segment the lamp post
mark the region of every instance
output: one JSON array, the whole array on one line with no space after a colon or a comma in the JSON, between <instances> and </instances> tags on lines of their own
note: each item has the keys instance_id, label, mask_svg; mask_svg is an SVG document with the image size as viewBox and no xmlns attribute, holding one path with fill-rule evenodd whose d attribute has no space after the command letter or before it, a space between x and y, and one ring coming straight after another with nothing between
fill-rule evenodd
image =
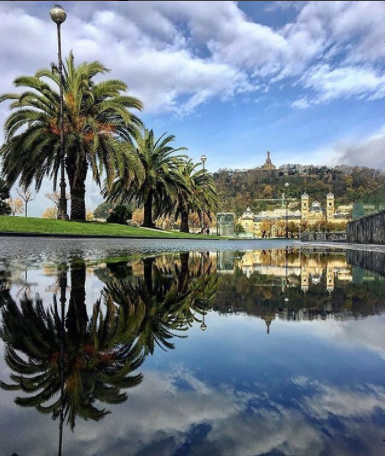
<instances>
[{"instance_id":1,"label":"lamp post","mask_svg":"<svg viewBox=\"0 0 385 456\"><path fill-rule=\"evenodd\" d=\"M285 195L286 211L286 239L288 239L288 201L286 193ZM287 190L289 186L289 184L287 181L284 185Z\"/></svg>"},{"instance_id":2,"label":"lamp post","mask_svg":"<svg viewBox=\"0 0 385 456\"><path fill-rule=\"evenodd\" d=\"M58 214L57 218L63 220L70 220L67 211L66 184L65 179L65 167L64 144L64 131L63 108L63 79L62 68L61 43L61 25L66 19L66 14L63 8L59 5L55 5L50 11L50 16L53 22L55 22L57 26L58 54L59 89L60 91L60 161L61 167L60 190L60 197L59 201Z\"/></svg>"},{"instance_id":3,"label":"lamp post","mask_svg":"<svg viewBox=\"0 0 385 456\"><path fill-rule=\"evenodd\" d=\"M204 155L203 154L200 158L203 165L203 181L202 192L203 196L202 201L202 209L201 213L202 223L201 229L203 235L204 233L204 211L203 204L204 206L205 188L205 163L207 159L208 158Z\"/></svg>"}]
</instances>

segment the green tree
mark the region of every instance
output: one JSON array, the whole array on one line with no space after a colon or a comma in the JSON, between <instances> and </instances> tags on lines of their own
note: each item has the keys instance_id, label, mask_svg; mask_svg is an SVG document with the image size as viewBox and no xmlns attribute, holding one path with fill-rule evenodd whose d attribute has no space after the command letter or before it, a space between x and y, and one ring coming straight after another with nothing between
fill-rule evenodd
<instances>
[{"instance_id":1,"label":"green tree","mask_svg":"<svg viewBox=\"0 0 385 456\"><path fill-rule=\"evenodd\" d=\"M200 163L194 164L191 159L181 163L179 168L179 172L182 176L187 185L178 187L177 197L174 203L176 218L181 217L180 231L189 233L189 213L194 212L202 216L203 211L211 220L211 213L217 211L219 206L219 202L214 182L210 173L206 172L201 169L197 171L196 170Z\"/></svg>"},{"instance_id":2,"label":"green tree","mask_svg":"<svg viewBox=\"0 0 385 456\"><path fill-rule=\"evenodd\" d=\"M111 212L107 218L107 223L116 223L126 225L128 219L132 219L132 210L130 206L126 205L117 205Z\"/></svg>"},{"instance_id":3,"label":"green tree","mask_svg":"<svg viewBox=\"0 0 385 456\"><path fill-rule=\"evenodd\" d=\"M131 143L141 127L141 120L129 111L133 109L142 110L142 103L138 99L124 94L127 90L127 84L118 80L104 80L96 83L94 78L104 74L109 70L98 61L76 65L71 52L65 64L63 77L64 93L64 143L65 164L69 182L71 201L71 220L86 220L85 195L85 183L88 170L91 167L93 179L100 185L102 176L106 176L108 185L112 184L117 172L127 174L132 180L139 169L136 156L127 152L126 143ZM3 161L3 172L8 183L13 184L18 178L23 187L28 188L33 181L38 191L45 177L52 178L55 190L60 166L59 75L57 67L53 64L51 70L44 69L39 71L33 76L22 76L15 79L14 86L26 88L22 94L10 93L2 95L0 101L11 100L11 113L5 123L5 142L0 151L0 155Z\"/></svg>"},{"instance_id":4,"label":"green tree","mask_svg":"<svg viewBox=\"0 0 385 456\"><path fill-rule=\"evenodd\" d=\"M97 206L93 213L95 218L106 219L109 215L113 208L113 204L108 202L103 202Z\"/></svg>"},{"instance_id":5,"label":"green tree","mask_svg":"<svg viewBox=\"0 0 385 456\"><path fill-rule=\"evenodd\" d=\"M174 155L177 151L186 150L184 146L176 149L169 144L176 138L172 135L168 136L164 134L155 140L153 131L145 129L143 135L136 140L136 147L130 149L138 158L144 170L144 176L142 180L130 180L126 175L120 175L115 181L110 190L107 185L103 191L109 201L118 202L129 202L136 198L139 206L143 205L144 209L144 220L142 226L147 227L154 228L155 226L153 219L165 214L169 213L181 187L188 189L185 181L179 170L179 165L182 159L187 158L183 155Z\"/></svg>"}]
</instances>

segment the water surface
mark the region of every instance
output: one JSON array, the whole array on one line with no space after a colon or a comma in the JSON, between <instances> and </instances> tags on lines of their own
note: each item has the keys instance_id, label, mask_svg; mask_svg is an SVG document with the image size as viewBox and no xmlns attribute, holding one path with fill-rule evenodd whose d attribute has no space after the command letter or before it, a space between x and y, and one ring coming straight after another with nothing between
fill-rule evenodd
<instances>
[{"instance_id":1,"label":"water surface","mask_svg":"<svg viewBox=\"0 0 385 456\"><path fill-rule=\"evenodd\" d=\"M191 246L179 242L154 245L150 242L120 243L103 241L99 246L87 241L56 241L31 240L0 245L1 358L0 363L0 430L2 437L2 454L24 456L58 454L61 420L63 424L62 455L158 455L251 455L380 455L385 450L385 318L385 280L382 274L351 265L343 252L299 251L295 245L260 243L220 243L209 241Z\"/></svg>"}]
</instances>

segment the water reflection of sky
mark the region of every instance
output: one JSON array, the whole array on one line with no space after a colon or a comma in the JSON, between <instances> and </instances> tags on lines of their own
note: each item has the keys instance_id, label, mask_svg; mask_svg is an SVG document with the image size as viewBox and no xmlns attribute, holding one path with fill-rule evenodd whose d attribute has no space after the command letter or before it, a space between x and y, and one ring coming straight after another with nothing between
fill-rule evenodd
<instances>
[{"instance_id":1,"label":"water reflection of sky","mask_svg":"<svg viewBox=\"0 0 385 456\"><path fill-rule=\"evenodd\" d=\"M148 356L142 368L145 380L129 392L129 401L111 408L112 413L99 422L78 420L73 434L66 428L64 442L65 454L127 456L157 455L184 456L192 455L250 456L259 455L334 456L362 455L369 456L382 454L385 448L385 317L380 314L358 319L325 318L308 321L290 321L275 317L270 324L270 334L266 334L266 321L257 315L216 312L211 309L206 316L207 330L203 333L197 323L188 332L188 339L174 339L175 349L165 352L158 348L152 356ZM15 451L19 456L34 455L48 456L56 453L58 423L30 409L17 408L13 402L13 393L0 391L0 426L2 438L2 453L11 456ZM48 301L52 293L47 290L56 279L38 270L28 272L28 276ZM102 283L90 269L87 279L87 304L98 298ZM0 379L8 378L9 370L0 359ZM17 293L16 286L12 290L13 298Z\"/></svg>"}]
</instances>

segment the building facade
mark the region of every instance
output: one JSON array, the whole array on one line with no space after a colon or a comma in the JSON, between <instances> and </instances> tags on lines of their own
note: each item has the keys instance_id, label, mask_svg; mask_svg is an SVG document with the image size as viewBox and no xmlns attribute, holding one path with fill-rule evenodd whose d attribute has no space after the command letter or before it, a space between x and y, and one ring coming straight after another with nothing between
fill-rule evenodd
<instances>
[{"instance_id":1,"label":"building facade","mask_svg":"<svg viewBox=\"0 0 385 456\"><path fill-rule=\"evenodd\" d=\"M254 214L249 207L245 211L237 222L243 227L245 232L259 238L272 237L284 237L287 230L291 238L309 228L318 230L327 226L344 226L349 217L349 207L346 206L347 210L336 211L334 195L330 192L326 196L325 208L317 201L310 202L309 195L305 193L301 195L300 209L294 210L290 207L289 200L283 199L283 207L272 210L267 210Z\"/></svg>"}]
</instances>

